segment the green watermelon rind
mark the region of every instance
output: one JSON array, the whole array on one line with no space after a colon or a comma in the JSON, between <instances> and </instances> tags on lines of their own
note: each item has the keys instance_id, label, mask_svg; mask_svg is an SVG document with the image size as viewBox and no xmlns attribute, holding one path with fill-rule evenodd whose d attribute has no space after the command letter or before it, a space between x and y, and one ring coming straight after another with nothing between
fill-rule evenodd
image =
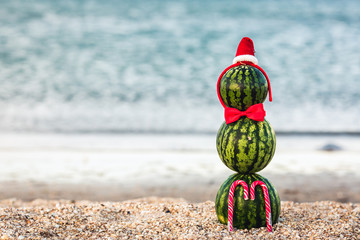
<instances>
[{"instance_id":1,"label":"green watermelon rind","mask_svg":"<svg viewBox=\"0 0 360 240\"><path fill-rule=\"evenodd\" d=\"M239 173L253 173L258 172L265 168L271 161L275 152L276 146L276 138L274 130L266 119L264 121L260 122L252 120L246 117L241 117L238 121L229 124L223 123L218 131L216 141L217 151L222 162L230 169Z\"/></svg>"},{"instance_id":2,"label":"green watermelon rind","mask_svg":"<svg viewBox=\"0 0 360 240\"><path fill-rule=\"evenodd\" d=\"M263 227L267 226L265 207L265 201L263 195L262 189L259 185L255 189L255 200L250 200L250 194L249 196L249 200L244 200L244 190L242 186L237 186L234 192L233 221L233 227L240 229L246 229ZM263 181L266 185L268 189L271 208L272 224L277 224L281 210L281 205L279 196L276 190L270 181L258 174L232 174L221 186L217 193L215 203L215 208L218 219L222 224L228 224L228 204L229 190L233 182L237 180L243 180L248 184L249 190L252 183L257 180Z\"/></svg>"},{"instance_id":3,"label":"green watermelon rind","mask_svg":"<svg viewBox=\"0 0 360 240\"><path fill-rule=\"evenodd\" d=\"M219 86L219 90L220 96L224 104L228 107L236 108L242 111L255 104L264 102L267 96L268 91L269 87L266 78L260 70L254 67L247 65L242 65L231 68L227 71L223 76L220 81Z\"/></svg>"}]
</instances>

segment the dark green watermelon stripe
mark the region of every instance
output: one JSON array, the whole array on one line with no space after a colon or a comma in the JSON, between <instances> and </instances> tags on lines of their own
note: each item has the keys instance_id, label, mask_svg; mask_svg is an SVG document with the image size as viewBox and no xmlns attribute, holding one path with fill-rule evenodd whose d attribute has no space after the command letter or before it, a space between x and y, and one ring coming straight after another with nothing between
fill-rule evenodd
<instances>
[{"instance_id":1,"label":"dark green watermelon stripe","mask_svg":"<svg viewBox=\"0 0 360 240\"><path fill-rule=\"evenodd\" d=\"M235 148L237 147L233 144L228 144L226 148L225 149L224 156L227 162L229 162L231 167L234 167L234 162L231 160L234 159L236 155L235 156L235 151L238 151L238 149L236 150ZM231 143L235 141L236 137L237 137L236 134L234 134L237 130L236 125L234 125L231 132L227 132L228 141ZM234 169L236 168L232 168Z\"/></svg>"},{"instance_id":2,"label":"dark green watermelon stripe","mask_svg":"<svg viewBox=\"0 0 360 240\"><path fill-rule=\"evenodd\" d=\"M272 139L268 139L272 136L270 135L269 135L268 131L267 124L262 124L262 127L260 131L262 132L258 133L265 137L264 138L265 141L261 140L261 144L265 146L266 148L267 144L266 140L272 141L270 140ZM264 153L263 159L264 159L262 166L261 164L260 167L260 168L264 168L269 162L271 159L267 156L265 152Z\"/></svg>"},{"instance_id":3,"label":"dark green watermelon stripe","mask_svg":"<svg viewBox=\"0 0 360 240\"><path fill-rule=\"evenodd\" d=\"M250 144L246 144L247 145L243 146L244 148L243 155L245 155L245 160L244 158L243 161L245 161L249 158L252 158L249 156ZM250 121L247 121L250 119L248 119L244 122L247 124L244 124L243 128L246 129L246 133L244 137L247 138L250 132L249 130L251 126ZM235 159L232 160L235 162L238 167L238 169L241 169L245 166L241 163L243 162L235 161L234 161ZM244 156L242 157L243 159L244 157ZM249 170L248 172L250 172ZM247 157L248 156L250 157Z\"/></svg>"},{"instance_id":4,"label":"dark green watermelon stripe","mask_svg":"<svg viewBox=\"0 0 360 240\"><path fill-rule=\"evenodd\" d=\"M221 146L227 143L223 142L227 140L227 138L225 138L226 126L225 124L222 124L219 130L219 136L221 137L217 138L217 146L218 144L220 148L217 149L219 154L219 156L224 156L223 151L222 153L223 149Z\"/></svg>"},{"instance_id":5,"label":"dark green watermelon stripe","mask_svg":"<svg viewBox=\"0 0 360 240\"><path fill-rule=\"evenodd\" d=\"M237 83L237 79L241 81L243 77L242 78L243 71L240 69L238 69L237 74L235 79L233 79L231 80L236 84L237 84L237 89L240 89L241 87L242 86L238 84ZM237 103L239 103L241 98L242 91L236 91L235 93L236 99L235 99ZM234 81L235 80L235 83Z\"/></svg>"},{"instance_id":6,"label":"dark green watermelon stripe","mask_svg":"<svg viewBox=\"0 0 360 240\"><path fill-rule=\"evenodd\" d=\"M239 88L237 81L238 78L241 82L242 76L239 76L240 72L239 69L235 68L233 70L234 73L232 74L230 79L228 79L228 80L230 84L228 89L231 91L228 91L227 94L228 101L229 105L231 102L238 102L239 97L234 90L235 89ZM232 90L230 90L231 88Z\"/></svg>"},{"instance_id":7,"label":"dark green watermelon stripe","mask_svg":"<svg viewBox=\"0 0 360 240\"><path fill-rule=\"evenodd\" d=\"M246 68L246 72L245 74L246 76L244 84L250 88L250 91L246 94L245 95L244 102L243 100L244 107L248 105L252 105L253 100L252 95L252 93L253 89L252 89L254 84L252 83L257 79L253 78L256 76L251 76L250 74L250 70L247 66Z\"/></svg>"},{"instance_id":8,"label":"dark green watermelon stripe","mask_svg":"<svg viewBox=\"0 0 360 240\"><path fill-rule=\"evenodd\" d=\"M239 69L237 69L237 73L236 77L231 79L233 85L234 84L236 87L236 89L240 89L241 88L241 81L243 81L243 70ZM231 99L238 104L241 104L240 98L241 100L241 94L242 96L243 92L239 91L236 92L235 93L234 91L236 99ZM239 80L240 82L238 82Z\"/></svg>"},{"instance_id":9,"label":"dark green watermelon stripe","mask_svg":"<svg viewBox=\"0 0 360 240\"><path fill-rule=\"evenodd\" d=\"M266 99L268 91L265 90L268 89L268 85L267 81L265 82L261 82L259 81L257 82L258 86L257 84L257 89L258 89L256 98L259 99ZM261 78L262 77L262 73L261 73L257 71L255 71L256 73L257 78Z\"/></svg>"},{"instance_id":10,"label":"dark green watermelon stripe","mask_svg":"<svg viewBox=\"0 0 360 240\"><path fill-rule=\"evenodd\" d=\"M248 70L252 71L251 72L252 77L253 75L253 81L250 81L249 79L249 83L251 90L251 100L256 99L257 95L257 94L259 91L258 80L257 75L254 69L255 68L252 68ZM252 100L250 103L251 104Z\"/></svg>"},{"instance_id":11,"label":"dark green watermelon stripe","mask_svg":"<svg viewBox=\"0 0 360 240\"><path fill-rule=\"evenodd\" d=\"M231 81L230 80L234 72L233 69L229 69L232 71L228 71L228 74L226 75L224 84L226 84L226 89L224 89L226 95L226 99L223 100L227 100L223 103L226 105L228 105L230 102L231 101L230 98L229 94L225 90L230 88Z\"/></svg>"},{"instance_id":12,"label":"dark green watermelon stripe","mask_svg":"<svg viewBox=\"0 0 360 240\"><path fill-rule=\"evenodd\" d=\"M254 81L250 75L250 73L248 67L245 67L246 71L245 72L245 79L244 86L250 89L248 90L250 91L244 91L245 97L243 99L243 104L252 106L251 90L252 91L251 87L252 85L251 83Z\"/></svg>"},{"instance_id":13,"label":"dark green watermelon stripe","mask_svg":"<svg viewBox=\"0 0 360 240\"><path fill-rule=\"evenodd\" d=\"M262 169L266 167L271 160L272 156L273 156L272 152L273 142L274 135L272 135L269 127L269 124L262 124L261 132L264 136L267 141L261 141L264 146L266 146L267 151L266 151L264 156L263 157L263 161L259 163L259 165L258 167ZM266 121L265 119L266 123L269 123Z\"/></svg>"},{"instance_id":14,"label":"dark green watermelon stripe","mask_svg":"<svg viewBox=\"0 0 360 240\"><path fill-rule=\"evenodd\" d=\"M230 89L230 86L234 86L234 83L236 87L236 82L233 80L236 79L239 77L239 72L240 72L237 68L233 68L232 71L232 73L228 80L227 84L228 89ZM229 104L230 103L234 101L236 101L236 95L234 91L229 91L228 94L227 99Z\"/></svg>"},{"instance_id":15,"label":"dark green watermelon stripe","mask_svg":"<svg viewBox=\"0 0 360 240\"><path fill-rule=\"evenodd\" d=\"M226 97L222 99L225 105L228 105L230 99L228 99L227 94L227 89L229 88L230 84L228 80L232 74L232 69L229 69L224 75L221 80L220 83L219 87L220 89L220 95L222 96L226 96ZM225 84L225 88L224 86Z\"/></svg>"},{"instance_id":16,"label":"dark green watermelon stripe","mask_svg":"<svg viewBox=\"0 0 360 240\"><path fill-rule=\"evenodd\" d=\"M237 161L233 161L233 159L238 159L238 154L243 151L237 144L234 144L234 148L238 151L234 152L234 158L232 158L228 159L229 165L229 167L233 170L237 169ZM230 133L232 138L236 140L233 142L237 142L240 139L242 138L241 128L238 127L235 131L235 127L234 127L232 132ZM235 123L234 125L236 125Z\"/></svg>"},{"instance_id":17,"label":"dark green watermelon stripe","mask_svg":"<svg viewBox=\"0 0 360 240\"><path fill-rule=\"evenodd\" d=\"M233 153L233 148L234 148L233 144L229 143L230 142L231 142L233 137L231 133L229 132L233 130L233 127L229 128L226 128L224 134L224 140L225 138L224 145L222 155L225 162L229 162L230 160L234 158ZM226 127L225 125L224 127Z\"/></svg>"},{"instance_id":18,"label":"dark green watermelon stripe","mask_svg":"<svg viewBox=\"0 0 360 240\"><path fill-rule=\"evenodd\" d=\"M235 140L236 142L239 137L241 138L241 134L238 134L240 129L239 127L234 127L234 131L231 133L234 139L237 139ZM238 154L240 154L240 150L238 144L234 144L234 158L237 158ZM233 159L230 159L232 168L235 169L236 169L236 166L238 162L234 161L231 160Z\"/></svg>"},{"instance_id":19,"label":"dark green watermelon stripe","mask_svg":"<svg viewBox=\"0 0 360 240\"><path fill-rule=\"evenodd\" d=\"M220 143L221 145L219 146L225 146L229 145L229 138L227 134L227 131L229 131L229 129L227 129L225 124L223 124L223 137L221 142ZM221 147L220 150L221 150L220 153L220 157L221 155L223 160L224 158L225 160L226 154L225 155L226 148Z\"/></svg>"},{"instance_id":20,"label":"dark green watermelon stripe","mask_svg":"<svg viewBox=\"0 0 360 240\"><path fill-rule=\"evenodd\" d=\"M262 94L263 90L260 83L258 79L259 78L259 74L253 69L252 70L252 74L253 74L255 79L257 80L253 81L254 84L252 92L254 94L252 95L253 99L260 99L262 98Z\"/></svg>"},{"instance_id":21,"label":"dark green watermelon stripe","mask_svg":"<svg viewBox=\"0 0 360 240\"><path fill-rule=\"evenodd\" d=\"M219 150L220 145L224 138L224 132L226 128L225 129L224 125L222 125L219 130L217 136L218 141L216 141L217 145L217 150ZM221 153L219 152L218 152L219 154Z\"/></svg>"},{"instance_id":22,"label":"dark green watermelon stripe","mask_svg":"<svg viewBox=\"0 0 360 240\"><path fill-rule=\"evenodd\" d=\"M251 165L249 166L248 171L250 172L254 169L255 165L259 163L260 161L258 159L259 153L260 152L255 150L255 154L254 159L257 159L257 161L252 161ZM255 132L254 132L257 138L260 139L259 130L259 124L256 124L255 127L256 128ZM256 149L259 149L259 145L260 141L256 141Z\"/></svg>"},{"instance_id":23,"label":"dark green watermelon stripe","mask_svg":"<svg viewBox=\"0 0 360 240\"><path fill-rule=\"evenodd\" d=\"M265 134L267 127L268 123L265 119L266 122L264 122L261 124L261 128L259 128L259 136L268 136L266 137L265 137L265 141L262 140L261 137L259 138L261 139L259 143L260 146L260 142L265 148L265 150L262 151L262 155L259 157L263 159L263 160L261 163L260 161L258 167L261 169L265 168L269 163L271 160L273 155L268 156L266 155L269 155L269 151L266 151L267 147L266 149L267 144L266 145L266 140L271 141L271 139L270 138L274 137L273 136L266 133Z\"/></svg>"}]
</instances>

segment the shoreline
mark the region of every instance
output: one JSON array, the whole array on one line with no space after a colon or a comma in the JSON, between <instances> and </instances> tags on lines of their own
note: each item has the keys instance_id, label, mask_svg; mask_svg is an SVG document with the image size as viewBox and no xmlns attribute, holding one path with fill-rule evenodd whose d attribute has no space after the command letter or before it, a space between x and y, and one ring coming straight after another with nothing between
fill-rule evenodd
<instances>
[{"instance_id":1,"label":"shoreline","mask_svg":"<svg viewBox=\"0 0 360 240\"><path fill-rule=\"evenodd\" d=\"M223 165L217 154L215 144L215 136L192 135L103 135L24 134L1 134L0 139L0 194L0 199L14 198L30 201L36 198L103 201L118 201L155 195L161 197L181 197L193 202L213 201L220 186L233 172ZM278 136L277 141L277 149L273 159L267 167L258 173L271 181L279 193L281 200L300 202L327 200L343 202L360 202L360 148L360 138L352 137L298 137ZM322 150L328 144L338 146L340 150Z\"/></svg>"}]
</instances>

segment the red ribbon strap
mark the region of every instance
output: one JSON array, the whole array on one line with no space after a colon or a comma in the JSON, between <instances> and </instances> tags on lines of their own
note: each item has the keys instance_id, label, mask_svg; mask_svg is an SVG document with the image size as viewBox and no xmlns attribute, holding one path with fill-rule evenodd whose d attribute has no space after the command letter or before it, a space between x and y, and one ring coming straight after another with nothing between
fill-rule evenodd
<instances>
[{"instance_id":1,"label":"red ribbon strap","mask_svg":"<svg viewBox=\"0 0 360 240\"><path fill-rule=\"evenodd\" d=\"M226 124L228 124L234 122L238 120L242 117L245 116L249 118L250 119L257 121L264 121L264 116L265 118L266 113L263 107L263 104L261 103L250 106L247 110L243 111L241 111L235 108L233 108L225 107L225 118Z\"/></svg>"}]
</instances>

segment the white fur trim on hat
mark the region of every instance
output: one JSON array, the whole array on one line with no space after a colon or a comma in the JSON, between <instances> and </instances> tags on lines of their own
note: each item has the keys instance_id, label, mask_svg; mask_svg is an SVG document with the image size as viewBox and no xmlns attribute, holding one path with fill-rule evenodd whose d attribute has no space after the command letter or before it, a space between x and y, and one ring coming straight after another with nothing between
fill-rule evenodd
<instances>
[{"instance_id":1,"label":"white fur trim on hat","mask_svg":"<svg viewBox=\"0 0 360 240\"><path fill-rule=\"evenodd\" d=\"M234 64L238 62L246 61L254 63L256 65L258 65L258 61L256 57L252 55L238 55L240 56L236 56L233 60L233 64Z\"/></svg>"}]
</instances>

